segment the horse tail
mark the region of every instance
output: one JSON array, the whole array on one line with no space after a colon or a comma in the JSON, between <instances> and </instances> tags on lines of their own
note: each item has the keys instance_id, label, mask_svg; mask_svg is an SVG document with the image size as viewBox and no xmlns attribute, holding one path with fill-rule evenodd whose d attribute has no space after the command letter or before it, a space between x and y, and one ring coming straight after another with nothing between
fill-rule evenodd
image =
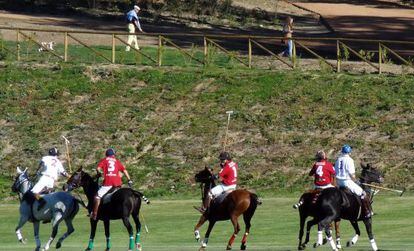
<instances>
[{"instance_id":1,"label":"horse tail","mask_svg":"<svg viewBox=\"0 0 414 251\"><path fill-rule=\"evenodd\" d=\"M295 204L293 206L294 209L300 209L298 208L304 204L304 198L305 194L302 194L298 202Z\"/></svg>"},{"instance_id":2,"label":"horse tail","mask_svg":"<svg viewBox=\"0 0 414 251\"><path fill-rule=\"evenodd\" d=\"M73 199L78 203L75 204L79 204L86 209L88 209L86 203L85 205L84 201L76 198Z\"/></svg>"},{"instance_id":3,"label":"horse tail","mask_svg":"<svg viewBox=\"0 0 414 251\"><path fill-rule=\"evenodd\" d=\"M135 195L141 198L142 198L142 199L146 204L150 204L150 201L145 195L138 191L131 189Z\"/></svg>"},{"instance_id":4,"label":"horse tail","mask_svg":"<svg viewBox=\"0 0 414 251\"><path fill-rule=\"evenodd\" d=\"M263 204L262 203L261 199L257 196L258 195L254 193L250 193L250 197L251 203L249 207L249 209L254 207L254 209L259 205Z\"/></svg>"}]
</instances>

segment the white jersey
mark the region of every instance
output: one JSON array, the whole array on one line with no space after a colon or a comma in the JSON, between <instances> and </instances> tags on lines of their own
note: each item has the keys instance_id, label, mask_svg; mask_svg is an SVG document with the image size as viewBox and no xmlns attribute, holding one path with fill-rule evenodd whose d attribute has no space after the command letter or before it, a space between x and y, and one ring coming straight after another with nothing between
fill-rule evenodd
<instances>
[{"instance_id":1,"label":"white jersey","mask_svg":"<svg viewBox=\"0 0 414 251\"><path fill-rule=\"evenodd\" d=\"M44 156L41 160L41 162L42 168L40 172L41 174L49 177L56 181L57 180L59 175L62 174L66 174L66 172L61 162L57 157L58 156Z\"/></svg>"},{"instance_id":2,"label":"white jersey","mask_svg":"<svg viewBox=\"0 0 414 251\"><path fill-rule=\"evenodd\" d=\"M348 180L352 179L351 176L355 174L355 167L353 159L348 155L350 154L343 154L336 160L335 165L336 178L339 180Z\"/></svg>"}]
</instances>

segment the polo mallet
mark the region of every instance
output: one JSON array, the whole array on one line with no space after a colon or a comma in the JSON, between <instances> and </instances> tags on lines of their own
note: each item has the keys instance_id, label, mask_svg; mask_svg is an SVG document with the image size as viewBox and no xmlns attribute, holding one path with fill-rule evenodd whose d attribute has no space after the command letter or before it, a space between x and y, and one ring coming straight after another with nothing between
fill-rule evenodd
<instances>
[{"instance_id":1,"label":"polo mallet","mask_svg":"<svg viewBox=\"0 0 414 251\"><path fill-rule=\"evenodd\" d=\"M144 218L143 212L141 210L140 213L142 220L143 221L146 232L146 233L150 233L149 232L146 222Z\"/></svg>"},{"instance_id":2,"label":"polo mallet","mask_svg":"<svg viewBox=\"0 0 414 251\"><path fill-rule=\"evenodd\" d=\"M70 141L64 136L62 134L62 138L65 140L66 152L66 160L67 158L70 173L72 173L71 164L70 154L69 149L69 145Z\"/></svg>"},{"instance_id":3,"label":"polo mallet","mask_svg":"<svg viewBox=\"0 0 414 251\"><path fill-rule=\"evenodd\" d=\"M400 198L403 195L406 189L405 187L403 190L392 189L384 187L374 185L365 183L362 183L363 185L371 187L378 189L380 189L394 192L399 193L400 193Z\"/></svg>"},{"instance_id":4,"label":"polo mallet","mask_svg":"<svg viewBox=\"0 0 414 251\"><path fill-rule=\"evenodd\" d=\"M230 111L226 111L226 113L228 116L226 130L224 144L223 151L227 150L226 149L227 142L227 138L229 127L229 126L231 115L235 112L231 110Z\"/></svg>"}]
</instances>

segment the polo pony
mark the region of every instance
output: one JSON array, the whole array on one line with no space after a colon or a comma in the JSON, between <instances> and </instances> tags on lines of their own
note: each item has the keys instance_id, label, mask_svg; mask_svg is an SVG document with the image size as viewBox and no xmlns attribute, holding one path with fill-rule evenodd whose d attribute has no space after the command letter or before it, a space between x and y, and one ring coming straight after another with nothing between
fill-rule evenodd
<instances>
[{"instance_id":1,"label":"polo pony","mask_svg":"<svg viewBox=\"0 0 414 251\"><path fill-rule=\"evenodd\" d=\"M50 237L43 250L48 250L50 246L57 234L60 222L65 221L67 228L67 232L62 235L56 244L57 249L61 247L63 240L67 238L70 234L74 232L74 228L72 222L79 209L78 200L69 193L65 192L57 192L44 195L43 198L47 203L39 210L37 205L39 204L34 195L30 190L32 187L32 183L30 180L26 169L22 171L18 166L17 168L17 176L12 186L12 192L19 192L20 204L20 217L19 222L15 230L18 239L21 243L25 243L21 230L24 224L28 221L33 223L34 229L34 235L36 243L36 251L40 250L41 246L39 235L39 227L40 221L47 222L52 222L52 232Z\"/></svg>"},{"instance_id":2,"label":"polo pony","mask_svg":"<svg viewBox=\"0 0 414 251\"><path fill-rule=\"evenodd\" d=\"M325 189L317 193L304 193L301 197L298 203L293 206L299 209L300 219L299 241L298 250L304 250L309 240L310 230L313 225L318 224L321 220L326 218L328 213L332 213L331 218L333 219L328 223L335 222L335 227L337 240L335 246L331 243L333 250L341 249L339 225L340 219L345 219L350 221L355 231L355 235L351 240L347 242L347 247L355 245L361 233L357 221L363 221L367 228L369 238L373 240L373 237L371 227L371 218L366 219L361 216L361 207L359 198L346 190L334 187ZM383 183L383 176L381 172L370 164L365 165L361 164L362 170L360 178L361 183L369 184L374 182L379 183ZM302 244L302 240L304 232L304 225L307 217L314 217L313 219L307 222L306 235L305 241ZM326 226L327 218L323 223L325 225L318 225L318 231L330 226ZM314 244L314 248L322 244L319 242ZM335 208L335 214L331 209ZM372 202L373 194L370 197ZM330 209L327 207L333 207ZM333 196L338 196L334 198Z\"/></svg>"},{"instance_id":3,"label":"polo pony","mask_svg":"<svg viewBox=\"0 0 414 251\"><path fill-rule=\"evenodd\" d=\"M244 189L238 189L229 193L223 194L213 200L210 207L200 218L194 229L195 238L198 242L200 239L200 234L199 229L206 221L210 221L202 244L201 249L206 248L211 230L217 221L231 220L233 225L234 231L228 242L226 250L232 250L232 245L236 237L240 230L240 227L238 221L239 216L243 215L246 228L241 243L241 250L246 250L247 237L250 231L251 221L257 207L261 203L257 195ZM201 183L202 193L202 200L203 202L211 188L215 186L214 176L211 169L206 167L204 169L195 175L195 181Z\"/></svg>"},{"instance_id":4,"label":"polo pony","mask_svg":"<svg viewBox=\"0 0 414 251\"><path fill-rule=\"evenodd\" d=\"M139 215L141 206L141 198L148 204L151 202L141 193L130 188L120 188L111 194L111 192L103 197L98 211L97 220L90 219L91 228L89 242L86 251L94 249L94 240L98 221L102 220L104 224L106 240L106 250L109 251L111 247L110 228L110 220L121 219L129 234L129 246L128 250L133 250L135 245L137 250L141 250L140 233L141 235L141 224L139 219ZM94 198L99 188L98 182L81 168L80 168L67 180L67 189L71 190L82 187L88 200L88 210L90 214L93 208ZM136 230L135 243L133 234L134 232L129 220L129 216L132 216L135 223Z\"/></svg>"}]
</instances>

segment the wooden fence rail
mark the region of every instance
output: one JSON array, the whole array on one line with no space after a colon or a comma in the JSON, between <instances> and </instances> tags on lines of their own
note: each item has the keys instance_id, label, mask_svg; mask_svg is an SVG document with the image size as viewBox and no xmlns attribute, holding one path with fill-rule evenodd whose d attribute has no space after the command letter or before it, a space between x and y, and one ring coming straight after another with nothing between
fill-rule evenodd
<instances>
[{"instance_id":1,"label":"wooden fence rail","mask_svg":"<svg viewBox=\"0 0 414 251\"><path fill-rule=\"evenodd\" d=\"M157 42L156 48L158 47L156 59L141 50L138 50L132 47L133 52L146 58L157 66L163 66L163 52L166 45L176 49L182 54L204 66L207 65L210 54L209 46L214 46L223 53L239 62L243 65L252 68L253 49L257 48L291 68L300 67L297 54L299 49L303 52L311 55L327 65L333 70L339 73L345 60L343 51L351 52L356 58L366 63L376 70L380 75L383 70L384 58L390 54L409 67L414 69L412 59L408 59L399 54L396 49L391 49L391 45L403 46L407 47L411 46L411 54L414 54L414 41L403 41L343 38L334 38L298 37L292 38L293 42L293 54L291 58L287 57L281 57L268 46L274 45L283 38L279 36L226 35L220 34L197 34L175 33L146 33L144 34L135 34L140 36L153 37ZM123 32L108 32L64 30L60 30L48 29L50 30L4 27L0 27L0 32L5 31L16 31L16 51L6 47L2 42L1 50L11 54L15 54L17 60L21 60L21 50L22 36L26 39L48 53L66 62L70 61L68 57L69 53L68 39L70 38L85 47L92 53L110 63L117 63L116 56L116 42L118 41L125 45L129 44L121 37L131 34ZM63 56L52 50L44 46L41 41L28 33L33 32L57 33L63 35ZM100 35L111 37L111 56L107 56L79 38L79 34L87 34L91 36ZM201 59L189 53L185 47L178 45L182 38L195 39L203 40L203 58ZM378 61L374 62L366 55L362 54L353 48L356 44L366 46L376 47L375 54L378 48ZM321 44L332 44L330 48L335 48L336 43L336 56L334 49L327 53L326 47L324 53L329 56L332 60L336 59L336 66L320 53L305 43L317 43ZM222 45L218 41L238 41L239 44L247 43L246 50L237 50L226 48ZM247 63L242 58L243 54L247 54ZM263 45L266 41L269 45ZM181 39L173 39L178 37ZM318 47L325 47L322 45Z\"/></svg>"}]
</instances>

